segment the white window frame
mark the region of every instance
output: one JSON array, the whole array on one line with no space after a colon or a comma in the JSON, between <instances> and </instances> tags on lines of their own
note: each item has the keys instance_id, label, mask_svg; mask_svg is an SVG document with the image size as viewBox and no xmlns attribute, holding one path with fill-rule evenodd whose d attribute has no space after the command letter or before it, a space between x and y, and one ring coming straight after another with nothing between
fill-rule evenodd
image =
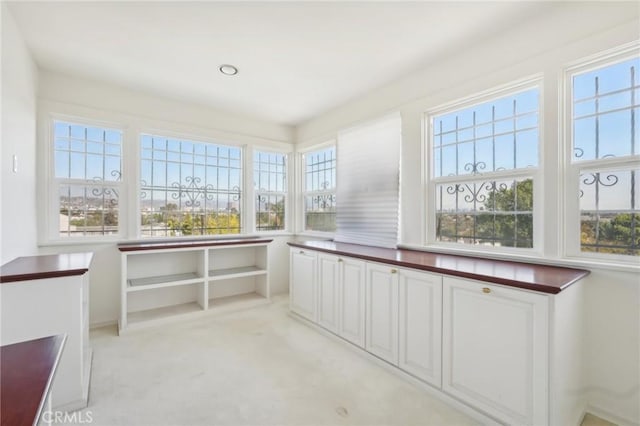
<instances>
[{"instance_id":1,"label":"white window frame","mask_svg":"<svg viewBox=\"0 0 640 426\"><path fill-rule=\"evenodd\" d=\"M580 204L578 194L580 190L580 176L583 171L597 170L603 172L618 172L640 167L640 153L632 156L606 158L573 162L573 87L572 80L573 76L588 72L640 56L640 42L635 42L597 54L568 65L564 69L562 85L563 89L561 94L563 109L563 117L561 121L564 127L563 136L563 169L564 181L562 198L564 202L563 226L564 230L563 247L563 256L568 259L637 266L638 260L637 256L586 252L581 252L580 229ZM640 127L640 122L635 124Z\"/></svg>"},{"instance_id":2,"label":"white window frame","mask_svg":"<svg viewBox=\"0 0 640 426\"><path fill-rule=\"evenodd\" d=\"M82 244L101 243L119 241L127 234L128 224L127 191L125 182L128 178L126 163L126 142L128 134L127 126L121 123L94 119L80 116L52 113L48 113L45 122L43 140L45 158L44 165L46 199L46 206L42 214L41 223L45 223L46 237L40 240L40 244ZM55 121L65 122L90 127L95 127L120 131L122 135L120 158L121 176L119 181L109 182L103 185L95 184L91 186L86 179L73 179L55 178ZM115 188L119 191L118 202L118 232L111 235L100 235L69 237L60 237L59 220L60 203L59 198L59 187L65 184Z\"/></svg>"},{"instance_id":3,"label":"white window frame","mask_svg":"<svg viewBox=\"0 0 640 426\"><path fill-rule=\"evenodd\" d=\"M426 221L425 245L432 248L461 253L483 253L503 254L511 256L527 256L542 257L544 242L543 221L544 201L544 138L544 80L542 75L538 74L497 87L429 109L423 113L423 142L424 162L422 168L425 180L424 185ZM436 177L434 163L433 117L446 114L471 107L533 88L537 88L539 93L538 106L538 167L452 176ZM472 183L491 181L526 179L533 179L533 248L477 245L437 241L436 228L437 207L436 198L436 187L441 184Z\"/></svg>"},{"instance_id":4,"label":"white window frame","mask_svg":"<svg viewBox=\"0 0 640 426\"><path fill-rule=\"evenodd\" d=\"M325 238L333 238L335 231L322 231L306 230L306 219L305 200L307 196L320 195L328 195L332 194L336 196L339 183L337 180L337 171L339 159L337 157L337 139L332 139L325 142L313 145L297 152L298 168L299 176L297 176L298 188L296 192L299 198L297 205L299 207L298 222L300 226L297 233ZM335 148L336 155L336 185L333 191L305 191L305 181L306 167L305 156L311 153L324 150L331 147Z\"/></svg>"},{"instance_id":5,"label":"white window frame","mask_svg":"<svg viewBox=\"0 0 640 426\"><path fill-rule=\"evenodd\" d=\"M247 155L251 155L251 179L247 185L247 195L249 192L249 185L251 190L252 210L252 224L251 229L256 233L262 235L269 235L286 233L290 233L292 212L291 194L292 182L292 164L291 160L292 156L290 151L258 146L254 146L247 151ZM271 191L259 191L255 186L255 177L253 173L255 165L255 153L279 154L285 156L285 187L283 192ZM255 201L258 194L269 195L283 195L285 200L284 205L284 228L279 230L258 230L256 220L257 211L255 207Z\"/></svg>"},{"instance_id":6,"label":"white window frame","mask_svg":"<svg viewBox=\"0 0 640 426\"><path fill-rule=\"evenodd\" d=\"M246 215L249 207L253 215L254 209L248 201L248 190L253 185L247 185L247 170L253 166L252 158L248 158L251 153L246 144L217 139L199 134L193 134L185 132L177 132L163 128L149 127L142 127L136 130L135 139L135 154L132 166L135 170L135 185L130 186L136 190L131 197L136 210L131 209L131 213L135 219L135 228L134 232L137 239L145 241L168 240L172 241L202 239L221 239L247 236L249 227L249 220ZM141 166L141 140L143 135L157 136L199 143L207 143L237 148L241 150L241 165L242 169L240 175L241 182L240 187L240 233L231 234L196 235L180 236L142 236L142 232L140 220Z\"/></svg>"}]
</instances>

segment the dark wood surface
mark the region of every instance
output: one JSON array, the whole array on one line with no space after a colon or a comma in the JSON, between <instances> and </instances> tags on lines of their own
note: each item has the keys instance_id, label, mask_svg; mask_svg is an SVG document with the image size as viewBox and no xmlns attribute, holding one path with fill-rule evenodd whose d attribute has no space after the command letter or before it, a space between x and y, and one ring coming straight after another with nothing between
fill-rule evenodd
<instances>
[{"instance_id":1,"label":"dark wood surface","mask_svg":"<svg viewBox=\"0 0 640 426\"><path fill-rule=\"evenodd\" d=\"M556 294L591 273L586 270L528 263L497 260L403 249L391 249L327 241L306 241L304 242L289 242L289 246L347 256L399 266L466 278L553 294Z\"/></svg>"},{"instance_id":2,"label":"dark wood surface","mask_svg":"<svg viewBox=\"0 0 640 426\"><path fill-rule=\"evenodd\" d=\"M170 249L199 247L220 246L235 245L270 243L274 239L256 238L242 238L240 239L201 240L175 241L168 241L141 243L123 243L118 245L118 249L122 252L130 251L153 250Z\"/></svg>"},{"instance_id":3,"label":"dark wood surface","mask_svg":"<svg viewBox=\"0 0 640 426\"><path fill-rule=\"evenodd\" d=\"M56 335L0 347L0 396L0 425L5 426L30 426L37 423L43 409L66 339L65 335Z\"/></svg>"},{"instance_id":4,"label":"dark wood surface","mask_svg":"<svg viewBox=\"0 0 640 426\"><path fill-rule=\"evenodd\" d=\"M0 268L0 283L5 283L18 281L51 278L77 275L81 275L87 272L90 266L93 256L93 252L85 252L81 253L74 253L21 257L15 259L7 263Z\"/></svg>"}]
</instances>

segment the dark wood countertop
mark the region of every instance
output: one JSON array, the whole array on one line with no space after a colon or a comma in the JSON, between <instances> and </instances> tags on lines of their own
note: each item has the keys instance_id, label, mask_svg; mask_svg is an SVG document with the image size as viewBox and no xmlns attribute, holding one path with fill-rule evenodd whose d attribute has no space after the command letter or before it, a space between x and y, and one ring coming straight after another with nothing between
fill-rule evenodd
<instances>
[{"instance_id":1,"label":"dark wood countertop","mask_svg":"<svg viewBox=\"0 0 640 426\"><path fill-rule=\"evenodd\" d=\"M93 256L93 252L84 252L82 253L70 253L62 254L19 257L7 263L0 268L0 283L70 276L85 274L89 269Z\"/></svg>"},{"instance_id":2,"label":"dark wood countertop","mask_svg":"<svg viewBox=\"0 0 640 426\"><path fill-rule=\"evenodd\" d=\"M304 242L288 242L290 246L357 258L438 273L461 277L552 294L556 294L591 273L586 270L501 260L497 260L403 249L391 249L328 241L306 241Z\"/></svg>"},{"instance_id":3,"label":"dark wood countertop","mask_svg":"<svg viewBox=\"0 0 640 426\"><path fill-rule=\"evenodd\" d=\"M65 335L56 335L0 347L0 368L2 380L0 382L0 395L2 395L0 406L0 417L2 426L30 426L37 424L43 409L66 339Z\"/></svg>"},{"instance_id":4,"label":"dark wood countertop","mask_svg":"<svg viewBox=\"0 0 640 426\"><path fill-rule=\"evenodd\" d=\"M118 244L118 249L122 252L131 251L154 250L168 249L185 248L191 248L215 246L240 245L247 244L256 244L269 243L273 241L273 239L261 238L239 238L237 239L203 240L164 241L160 242L157 241L145 243L126 243Z\"/></svg>"}]
</instances>

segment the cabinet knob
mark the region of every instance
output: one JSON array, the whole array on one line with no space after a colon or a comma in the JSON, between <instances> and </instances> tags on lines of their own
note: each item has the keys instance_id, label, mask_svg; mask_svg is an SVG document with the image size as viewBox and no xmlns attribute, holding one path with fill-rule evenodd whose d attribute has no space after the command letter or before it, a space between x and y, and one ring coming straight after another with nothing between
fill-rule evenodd
<instances>
[{"instance_id":1,"label":"cabinet knob","mask_svg":"<svg viewBox=\"0 0 640 426\"><path fill-rule=\"evenodd\" d=\"M338 262L343 262L343 259L342 258L338 258Z\"/></svg>"},{"instance_id":2,"label":"cabinet knob","mask_svg":"<svg viewBox=\"0 0 640 426\"><path fill-rule=\"evenodd\" d=\"M396 274L398 272L397 269L392 269L390 270L391 274Z\"/></svg>"},{"instance_id":3,"label":"cabinet knob","mask_svg":"<svg viewBox=\"0 0 640 426\"><path fill-rule=\"evenodd\" d=\"M299 254L304 254L305 253L302 249L301 251L300 249Z\"/></svg>"},{"instance_id":4,"label":"cabinet knob","mask_svg":"<svg viewBox=\"0 0 640 426\"><path fill-rule=\"evenodd\" d=\"M491 293L491 289L487 287L485 287L482 289L483 293L487 293L485 294Z\"/></svg>"}]
</instances>

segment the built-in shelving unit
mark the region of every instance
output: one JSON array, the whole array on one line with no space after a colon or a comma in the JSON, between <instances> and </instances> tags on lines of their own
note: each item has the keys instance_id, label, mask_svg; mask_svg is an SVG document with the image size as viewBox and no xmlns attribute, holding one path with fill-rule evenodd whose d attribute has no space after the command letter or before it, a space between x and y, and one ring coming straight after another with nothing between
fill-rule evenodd
<instances>
[{"instance_id":1,"label":"built-in shelving unit","mask_svg":"<svg viewBox=\"0 0 640 426\"><path fill-rule=\"evenodd\" d=\"M120 245L122 270L121 285L121 312L119 324L119 333L132 328L167 322L181 316L200 314L214 310L238 308L268 302L270 297L268 270L268 245L272 239L246 239L175 241Z\"/></svg>"}]
</instances>

